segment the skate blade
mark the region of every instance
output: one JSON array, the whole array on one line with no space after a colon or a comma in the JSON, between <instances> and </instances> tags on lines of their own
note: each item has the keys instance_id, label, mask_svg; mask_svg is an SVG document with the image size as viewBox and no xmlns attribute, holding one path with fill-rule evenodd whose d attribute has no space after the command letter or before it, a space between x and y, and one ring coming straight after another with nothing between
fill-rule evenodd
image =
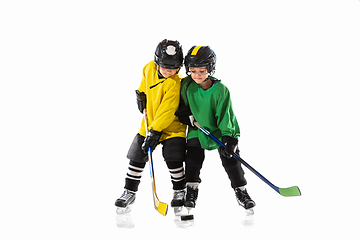
<instances>
[{"instance_id":1,"label":"skate blade","mask_svg":"<svg viewBox=\"0 0 360 240\"><path fill-rule=\"evenodd\" d=\"M253 208L250 208L245 210L248 215L254 215L254 211Z\"/></svg>"},{"instance_id":2,"label":"skate blade","mask_svg":"<svg viewBox=\"0 0 360 240\"><path fill-rule=\"evenodd\" d=\"M132 206L128 205L130 206L124 207L117 207L116 212L118 214L123 214L128 213L132 210Z\"/></svg>"},{"instance_id":3,"label":"skate blade","mask_svg":"<svg viewBox=\"0 0 360 240\"><path fill-rule=\"evenodd\" d=\"M189 215L191 213L189 212L195 208L190 207L186 207L186 208L188 212Z\"/></svg>"},{"instance_id":4,"label":"skate blade","mask_svg":"<svg viewBox=\"0 0 360 240\"><path fill-rule=\"evenodd\" d=\"M177 216L179 216L181 213L183 209L183 207L181 206L179 207L173 207L174 211L174 214Z\"/></svg>"}]
</instances>

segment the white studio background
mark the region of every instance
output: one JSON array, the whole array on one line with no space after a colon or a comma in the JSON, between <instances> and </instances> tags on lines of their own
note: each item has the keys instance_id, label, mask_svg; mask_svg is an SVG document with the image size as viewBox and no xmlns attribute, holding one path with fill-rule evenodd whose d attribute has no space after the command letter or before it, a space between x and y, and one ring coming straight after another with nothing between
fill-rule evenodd
<instances>
[{"instance_id":1,"label":"white studio background","mask_svg":"<svg viewBox=\"0 0 360 240\"><path fill-rule=\"evenodd\" d=\"M153 235L160 239L209 236L284 239L340 237L353 240L359 237L355 222L359 213L356 175L359 161L359 113L360 0L335 0L173 1L14 1L0 2L0 176L1 184L0 213L2 239L120 239L127 236L144 237ZM279 187L299 186L304 196L296 198L282 198L249 171L245 170L250 194L257 204L254 216L247 216L237 203L216 152L207 152L202 174L202 182L194 225L186 229L173 215L171 209L167 217L162 217L153 209L149 176L146 167L132 216L133 228L118 228L114 202L121 194L128 162L126 155L129 145L138 130L142 115L137 110L134 92L140 83L143 66L152 59L156 45L165 38L180 41L185 54L194 45L210 45L218 56L216 75L229 87L242 134L240 141L241 157ZM169 175L158 149L154 155L156 177L160 199L169 203L172 196Z\"/></svg>"}]
</instances>

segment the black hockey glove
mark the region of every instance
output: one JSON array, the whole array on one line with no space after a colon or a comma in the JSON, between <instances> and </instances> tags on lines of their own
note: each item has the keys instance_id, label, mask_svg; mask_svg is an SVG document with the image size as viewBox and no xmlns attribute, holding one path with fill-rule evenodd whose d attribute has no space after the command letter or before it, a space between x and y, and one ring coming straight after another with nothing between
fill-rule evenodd
<instances>
[{"instance_id":1,"label":"black hockey glove","mask_svg":"<svg viewBox=\"0 0 360 240\"><path fill-rule=\"evenodd\" d=\"M185 109L177 110L175 113L175 114L179 119L180 122L187 125L194 127L194 122L195 120L191 111L190 108L183 108Z\"/></svg>"},{"instance_id":2,"label":"black hockey glove","mask_svg":"<svg viewBox=\"0 0 360 240\"><path fill-rule=\"evenodd\" d=\"M228 136L222 136L222 142L227 146L223 147L220 147L219 150L220 154L226 157L227 158L231 158L233 154L237 149L238 140L235 138Z\"/></svg>"},{"instance_id":3,"label":"black hockey glove","mask_svg":"<svg viewBox=\"0 0 360 240\"><path fill-rule=\"evenodd\" d=\"M151 150L154 151L154 150L159 143L160 138L162 134L163 133L154 130L150 130L145 139L144 140L143 145L142 143L141 149L146 153L148 152L148 148L151 147Z\"/></svg>"},{"instance_id":4,"label":"black hockey glove","mask_svg":"<svg viewBox=\"0 0 360 240\"><path fill-rule=\"evenodd\" d=\"M138 90L134 91L136 92L136 96L138 108L141 113L143 113L143 112L146 107L146 94L142 92L139 92Z\"/></svg>"}]
</instances>

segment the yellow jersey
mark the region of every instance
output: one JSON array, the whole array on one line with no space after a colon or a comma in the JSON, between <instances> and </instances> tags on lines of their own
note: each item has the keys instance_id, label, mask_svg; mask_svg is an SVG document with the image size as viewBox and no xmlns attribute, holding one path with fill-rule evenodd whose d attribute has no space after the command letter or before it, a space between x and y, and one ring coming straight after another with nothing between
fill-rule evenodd
<instances>
[{"instance_id":1,"label":"yellow jersey","mask_svg":"<svg viewBox=\"0 0 360 240\"><path fill-rule=\"evenodd\" d=\"M178 73L169 78L163 78L159 79L158 73L154 61L150 61L143 69L143 77L138 91L146 93L146 106L148 117L148 126L149 130L154 130L162 133L160 140L160 142L173 137L181 137L186 138L186 125L181 123L175 113L178 108L180 99L181 77ZM142 136L146 136L144 120L142 120L141 126L139 132Z\"/></svg>"}]
</instances>

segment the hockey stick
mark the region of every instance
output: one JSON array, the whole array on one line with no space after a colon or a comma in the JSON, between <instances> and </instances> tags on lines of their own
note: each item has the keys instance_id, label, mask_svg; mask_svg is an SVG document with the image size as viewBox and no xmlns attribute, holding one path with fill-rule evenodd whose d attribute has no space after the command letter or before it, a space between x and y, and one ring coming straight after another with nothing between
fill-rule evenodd
<instances>
[{"instance_id":1,"label":"hockey stick","mask_svg":"<svg viewBox=\"0 0 360 240\"><path fill-rule=\"evenodd\" d=\"M155 180L153 163L152 156L152 150L151 147L148 148L148 152L149 164L151 181L153 193L154 206L157 211L161 214L165 216L166 215L168 210L168 206L166 203L160 202L157 195L156 190ZM146 108L145 110L144 108L144 118L146 133L148 133L147 112Z\"/></svg>"},{"instance_id":2,"label":"hockey stick","mask_svg":"<svg viewBox=\"0 0 360 240\"><path fill-rule=\"evenodd\" d=\"M272 188L281 195L286 197L291 196L301 196L301 194L300 189L296 186L291 187L287 188L280 188L276 186L273 184L258 172L246 162L235 153L232 155L250 170L257 176ZM219 145L225 148L225 144L219 140L213 135L208 131L202 127L199 123L195 122L194 121L194 125L199 129L206 135L210 137L213 140Z\"/></svg>"}]
</instances>

